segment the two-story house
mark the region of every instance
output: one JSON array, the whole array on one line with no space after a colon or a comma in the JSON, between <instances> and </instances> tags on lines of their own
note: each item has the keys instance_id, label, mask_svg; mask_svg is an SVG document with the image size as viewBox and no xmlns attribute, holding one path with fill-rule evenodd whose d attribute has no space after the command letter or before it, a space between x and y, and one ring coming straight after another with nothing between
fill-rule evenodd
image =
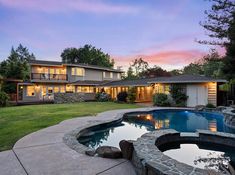
<instances>
[{"instance_id":1,"label":"two-story house","mask_svg":"<svg viewBox=\"0 0 235 175\"><path fill-rule=\"evenodd\" d=\"M29 64L31 73L29 82L19 83L18 86L18 97L19 101L28 102L45 101L49 100L53 100L53 94L59 92L63 93L70 92L78 93L79 92L90 93L94 93L98 92L97 86L101 85L108 82L120 80L122 71L120 70L95 66L84 64L65 64L61 62L49 61L36 60L32 60Z\"/></svg>"},{"instance_id":2,"label":"two-story house","mask_svg":"<svg viewBox=\"0 0 235 175\"><path fill-rule=\"evenodd\" d=\"M180 85L188 97L187 102L187 106L192 107L198 105L205 105L209 103L216 105L221 105L221 100L223 94L219 93L219 86L227 81L214 78L196 75L183 75L168 77L159 77L146 79L130 80L121 80L121 70L113 69L90 65L82 64L67 64L60 62L49 61L33 60L30 64L31 77L29 82L18 83L18 101L29 102L48 101L54 99L54 93L65 93L69 92L76 93L88 93L85 95L91 95L92 92L94 97L95 93L99 92L103 89L107 93L111 95L112 99L116 99L118 93L122 91L127 91L131 87L136 87L137 90L136 95L136 102L151 102L153 94L160 93L170 94L170 88L175 84Z\"/></svg>"}]
</instances>

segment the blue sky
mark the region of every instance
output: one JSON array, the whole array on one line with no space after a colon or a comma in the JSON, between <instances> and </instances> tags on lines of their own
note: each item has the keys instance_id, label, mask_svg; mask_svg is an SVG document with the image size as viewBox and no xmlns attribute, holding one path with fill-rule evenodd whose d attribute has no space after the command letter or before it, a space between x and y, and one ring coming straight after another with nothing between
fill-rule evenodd
<instances>
[{"instance_id":1,"label":"blue sky","mask_svg":"<svg viewBox=\"0 0 235 175\"><path fill-rule=\"evenodd\" d=\"M203 11L210 7L210 2L203 0L134 0L39 0L35 1L31 0L0 0L0 61L4 59L8 56L12 46L16 47L20 43L29 48L29 50L35 54L37 59L52 60L59 61L62 50L68 47L80 47L86 44L91 44L98 48L102 48L103 51L109 53L116 60L116 65L122 65L125 69L134 58L142 57L152 65L157 65L167 69L181 68L185 65L201 57L209 51L210 47L198 44L194 39L202 39L206 38L205 32L198 22L203 21L205 16Z\"/></svg>"}]
</instances>

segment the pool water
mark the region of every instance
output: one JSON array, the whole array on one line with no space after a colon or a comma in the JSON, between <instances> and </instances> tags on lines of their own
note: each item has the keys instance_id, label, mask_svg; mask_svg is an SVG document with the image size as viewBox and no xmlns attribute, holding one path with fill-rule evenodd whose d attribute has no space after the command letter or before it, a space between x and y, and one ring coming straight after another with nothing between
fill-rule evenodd
<instances>
[{"instance_id":1,"label":"pool water","mask_svg":"<svg viewBox=\"0 0 235 175\"><path fill-rule=\"evenodd\" d=\"M217 171L221 171L223 168L228 169L228 164L230 164L234 169L235 167L235 150L233 149L232 148L205 144L186 144L172 143L167 146L165 144L163 149L160 148L161 151L164 151L164 154L180 162L185 163L192 166L203 169L213 169ZM163 150L168 149L165 151Z\"/></svg>"},{"instance_id":2,"label":"pool water","mask_svg":"<svg viewBox=\"0 0 235 175\"><path fill-rule=\"evenodd\" d=\"M119 142L124 139L129 140L135 140L145 133L150 131L164 129L174 129L180 132L194 132L198 129L201 129L213 131L228 132L235 133L235 131L228 130L223 123L223 115L216 113L200 112L181 110L156 110L149 112L133 113L125 115L123 120L121 123L112 125L108 127L104 127L100 129L94 129L90 132L94 134L86 137L81 137L77 140L81 143L89 147L94 148L105 145L119 147Z\"/></svg>"}]
</instances>

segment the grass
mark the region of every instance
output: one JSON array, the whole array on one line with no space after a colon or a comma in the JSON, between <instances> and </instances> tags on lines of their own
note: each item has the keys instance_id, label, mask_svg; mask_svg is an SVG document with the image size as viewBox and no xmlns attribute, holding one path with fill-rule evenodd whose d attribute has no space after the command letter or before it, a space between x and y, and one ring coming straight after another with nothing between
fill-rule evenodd
<instances>
[{"instance_id":1,"label":"grass","mask_svg":"<svg viewBox=\"0 0 235 175\"><path fill-rule=\"evenodd\" d=\"M94 115L101 112L109 110L118 109L136 108L140 106L133 104L121 104L110 102L83 102L85 103L65 104L54 104L36 105L20 106L12 107L0 108L0 151L2 151L10 149L14 146L15 142L24 136L28 134L46 127L54 125L64 120L76 117Z\"/></svg>"}]
</instances>

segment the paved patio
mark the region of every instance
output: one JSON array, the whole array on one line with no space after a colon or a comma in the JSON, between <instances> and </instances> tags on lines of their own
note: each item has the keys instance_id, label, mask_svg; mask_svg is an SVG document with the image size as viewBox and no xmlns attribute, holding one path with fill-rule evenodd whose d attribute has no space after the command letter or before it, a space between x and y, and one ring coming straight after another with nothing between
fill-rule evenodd
<instances>
[{"instance_id":1,"label":"paved patio","mask_svg":"<svg viewBox=\"0 0 235 175\"><path fill-rule=\"evenodd\" d=\"M108 174L117 175L135 175L135 172L130 162L124 159L106 159L98 157L90 157L75 151L70 148L63 142L63 138L64 134L79 127L87 124L93 120L105 120L113 118L120 113L133 111L140 110L138 109L129 109L127 110L117 110L109 111L101 113L96 116L82 117L72 119L61 122L60 124L43 129L28 135L19 140L14 146L13 150L5 151L0 153L0 174L4 172L4 175L66 175L92 175L96 174L103 175L110 175ZM141 110L146 110L150 108L141 108Z\"/></svg>"}]
</instances>

